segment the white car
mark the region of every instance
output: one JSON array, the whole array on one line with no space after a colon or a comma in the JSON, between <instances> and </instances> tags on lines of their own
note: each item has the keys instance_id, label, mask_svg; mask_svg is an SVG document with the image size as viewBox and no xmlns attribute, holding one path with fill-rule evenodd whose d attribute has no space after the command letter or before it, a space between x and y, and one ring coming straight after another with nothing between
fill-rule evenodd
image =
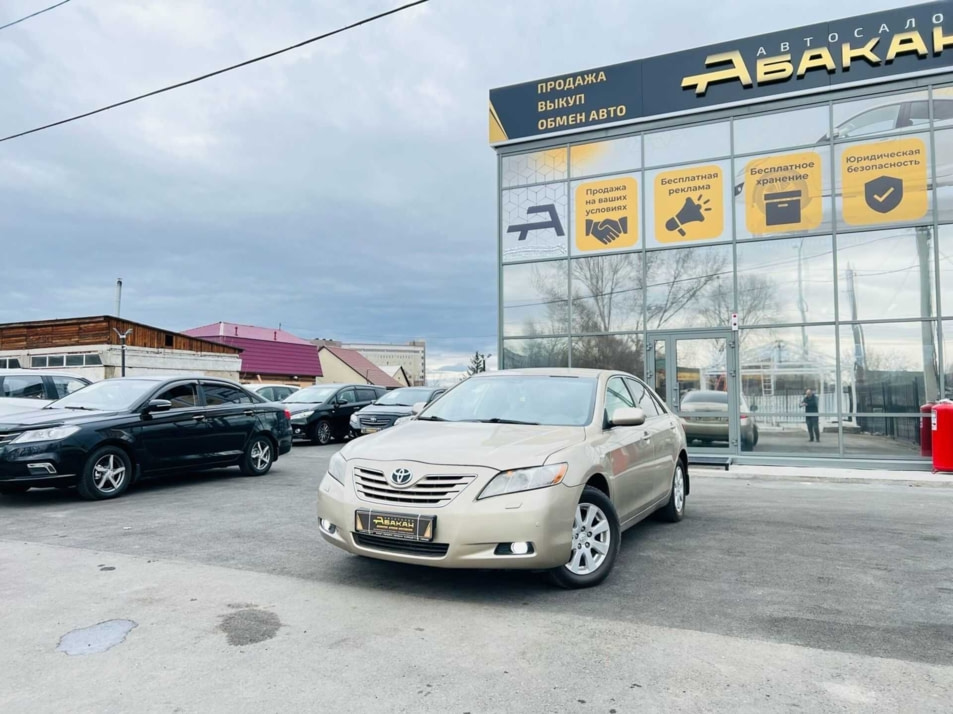
<instances>
[{"instance_id":1,"label":"white car","mask_svg":"<svg viewBox=\"0 0 953 714\"><path fill-rule=\"evenodd\" d=\"M269 401L276 402L284 401L287 397L300 390L299 386L280 384L258 383L245 383L242 386Z\"/></svg>"},{"instance_id":2,"label":"white car","mask_svg":"<svg viewBox=\"0 0 953 714\"><path fill-rule=\"evenodd\" d=\"M546 569L558 585L569 588L589 587L603 581L615 563L622 532L658 511L669 521L681 521L689 488L685 435L681 423L645 383L630 375L613 371L554 369L480 373L457 385L421 411L417 419L350 442L332 457L319 489L317 512L320 532L326 541L351 553L385 560L447 568Z\"/></svg>"},{"instance_id":3,"label":"white car","mask_svg":"<svg viewBox=\"0 0 953 714\"><path fill-rule=\"evenodd\" d=\"M71 373L46 370L14 369L0 370L0 414L18 413L35 409L41 409L54 401L74 392L91 383L87 378Z\"/></svg>"}]
</instances>

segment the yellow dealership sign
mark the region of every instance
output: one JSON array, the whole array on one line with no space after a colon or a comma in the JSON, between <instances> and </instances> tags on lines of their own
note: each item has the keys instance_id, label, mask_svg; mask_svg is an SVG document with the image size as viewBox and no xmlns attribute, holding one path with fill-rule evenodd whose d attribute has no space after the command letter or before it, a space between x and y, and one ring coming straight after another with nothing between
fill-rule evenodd
<instances>
[{"instance_id":1,"label":"yellow dealership sign","mask_svg":"<svg viewBox=\"0 0 953 714\"><path fill-rule=\"evenodd\" d=\"M916 220L925 216L928 211L926 145L918 137L851 146L844 150L841 159L841 175L844 221L852 225L866 225Z\"/></svg>"},{"instance_id":2,"label":"yellow dealership sign","mask_svg":"<svg viewBox=\"0 0 953 714\"><path fill-rule=\"evenodd\" d=\"M817 152L803 152L794 154L761 158L750 161L745 167L745 181L746 223L748 231L754 235L809 230L819 227L823 219L822 174L822 160Z\"/></svg>"},{"instance_id":3,"label":"yellow dealership sign","mask_svg":"<svg viewBox=\"0 0 953 714\"><path fill-rule=\"evenodd\" d=\"M581 252L589 252L630 248L638 245L639 219L638 209L639 195L638 182L633 177L621 177L612 179L582 183L576 189L574 206L575 216L575 240L577 249Z\"/></svg>"},{"instance_id":4,"label":"yellow dealership sign","mask_svg":"<svg viewBox=\"0 0 953 714\"><path fill-rule=\"evenodd\" d=\"M660 173L655 177L655 239L661 243L676 243L695 240L719 239L724 231L724 178L722 168L716 165L710 165Z\"/></svg>"}]
</instances>

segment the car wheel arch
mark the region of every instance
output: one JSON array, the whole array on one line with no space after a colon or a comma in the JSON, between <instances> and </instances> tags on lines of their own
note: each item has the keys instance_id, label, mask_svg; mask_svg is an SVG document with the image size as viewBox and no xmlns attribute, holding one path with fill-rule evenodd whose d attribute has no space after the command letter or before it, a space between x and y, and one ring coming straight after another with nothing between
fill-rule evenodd
<instances>
[{"instance_id":1,"label":"car wheel arch","mask_svg":"<svg viewBox=\"0 0 953 714\"><path fill-rule=\"evenodd\" d=\"M678 460L682 467L683 473L685 492L686 497L690 492L690 479L688 465L688 457L686 451L683 450L679 452Z\"/></svg>"},{"instance_id":2,"label":"car wheel arch","mask_svg":"<svg viewBox=\"0 0 953 714\"><path fill-rule=\"evenodd\" d=\"M593 473L587 477L587 479L584 485L592 487L600 491L612 501L612 495L608 480L602 473Z\"/></svg>"},{"instance_id":3,"label":"car wheel arch","mask_svg":"<svg viewBox=\"0 0 953 714\"><path fill-rule=\"evenodd\" d=\"M109 446L116 447L122 450L128 456L133 472L133 481L137 480L141 472L140 465L133 444L126 440L114 438L108 438L96 444L88 450L89 454L101 448Z\"/></svg>"},{"instance_id":4,"label":"car wheel arch","mask_svg":"<svg viewBox=\"0 0 953 714\"><path fill-rule=\"evenodd\" d=\"M278 456L279 443L274 435L270 432L264 429L260 429L253 433L246 444L246 449L256 438L263 437L267 439L271 445L275 455L273 460L277 460Z\"/></svg>"}]
</instances>

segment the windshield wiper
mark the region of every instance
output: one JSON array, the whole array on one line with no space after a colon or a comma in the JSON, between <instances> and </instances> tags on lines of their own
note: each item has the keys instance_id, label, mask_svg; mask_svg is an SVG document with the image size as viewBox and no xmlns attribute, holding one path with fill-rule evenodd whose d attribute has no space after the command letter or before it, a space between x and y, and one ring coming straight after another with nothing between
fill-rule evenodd
<instances>
[{"instance_id":1,"label":"windshield wiper","mask_svg":"<svg viewBox=\"0 0 953 714\"><path fill-rule=\"evenodd\" d=\"M540 425L539 422L533 422L507 419L496 417L495 418L476 420L482 423L506 424L519 425Z\"/></svg>"},{"instance_id":2,"label":"windshield wiper","mask_svg":"<svg viewBox=\"0 0 953 714\"><path fill-rule=\"evenodd\" d=\"M99 411L99 410L92 408L84 406L64 406L59 408L70 410L78 410L95 411Z\"/></svg>"},{"instance_id":3,"label":"windshield wiper","mask_svg":"<svg viewBox=\"0 0 953 714\"><path fill-rule=\"evenodd\" d=\"M438 416L428 416L426 417L418 417L417 421L425 421L444 422L448 420Z\"/></svg>"}]
</instances>

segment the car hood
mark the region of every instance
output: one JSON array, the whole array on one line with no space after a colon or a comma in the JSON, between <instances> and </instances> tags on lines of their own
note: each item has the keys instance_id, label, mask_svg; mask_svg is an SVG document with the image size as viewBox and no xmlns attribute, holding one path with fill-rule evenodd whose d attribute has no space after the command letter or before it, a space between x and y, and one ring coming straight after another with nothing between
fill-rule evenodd
<instances>
[{"instance_id":1,"label":"car hood","mask_svg":"<svg viewBox=\"0 0 953 714\"><path fill-rule=\"evenodd\" d=\"M117 412L56 409L55 408L0 415L0 431L12 431L61 424L78 424L97 420L117 414Z\"/></svg>"},{"instance_id":2,"label":"car hood","mask_svg":"<svg viewBox=\"0 0 953 714\"><path fill-rule=\"evenodd\" d=\"M501 470L544 464L549 456L561 450L585 441L585 429L581 427L490 424L466 422L427 422L415 420L351 442L341 452L345 458L372 461L412 461L437 465L468 466L479 466Z\"/></svg>"},{"instance_id":3,"label":"car hood","mask_svg":"<svg viewBox=\"0 0 953 714\"><path fill-rule=\"evenodd\" d=\"M303 412L316 410L328 406L325 402L308 403L304 402L288 403L290 402L280 402L290 412L292 416Z\"/></svg>"},{"instance_id":4,"label":"car hood","mask_svg":"<svg viewBox=\"0 0 953 714\"><path fill-rule=\"evenodd\" d=\"M382 415L407 416L412 414L412 407L408 406L388 405L370 405L359 410L358 413L362 415Z\"/></svg>"}]
</instances>

